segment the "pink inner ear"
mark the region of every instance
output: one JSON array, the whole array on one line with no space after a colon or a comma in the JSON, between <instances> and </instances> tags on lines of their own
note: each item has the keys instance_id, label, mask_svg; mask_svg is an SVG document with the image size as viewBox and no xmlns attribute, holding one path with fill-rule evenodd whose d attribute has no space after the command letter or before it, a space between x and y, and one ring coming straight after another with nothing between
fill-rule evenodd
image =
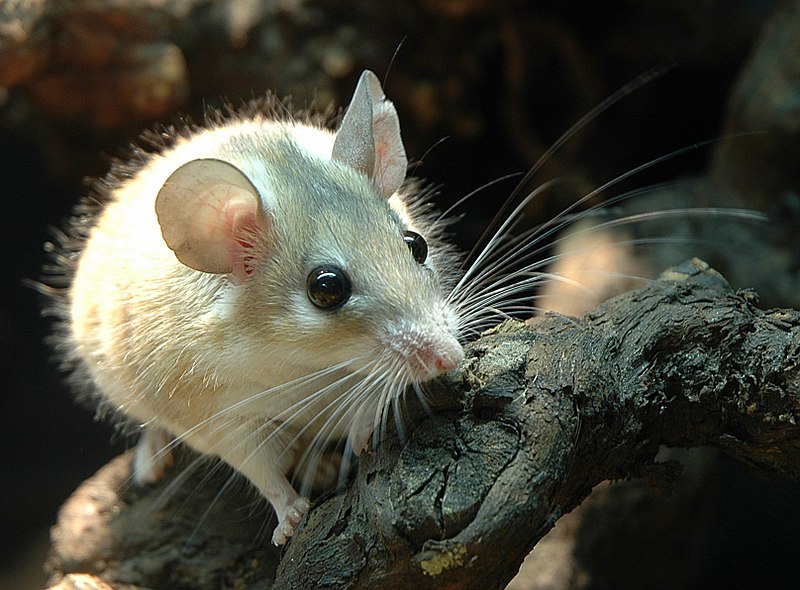
<instances>
[{"instance_id":1,"label":"pink inner ear","mask_svg":"<svg viewBox=\"0 0 800 590\"><path fill-rule=\"evenodd\" d=\"M229 253L232 264L232 274L239 283L246 281L252 274L259 260L263 260L266 255L266 234L269 223L265 217L259 215L256 201L232 201L228 203L225 212L225 227L228 240Z\"/></svg>"}]
</instances>

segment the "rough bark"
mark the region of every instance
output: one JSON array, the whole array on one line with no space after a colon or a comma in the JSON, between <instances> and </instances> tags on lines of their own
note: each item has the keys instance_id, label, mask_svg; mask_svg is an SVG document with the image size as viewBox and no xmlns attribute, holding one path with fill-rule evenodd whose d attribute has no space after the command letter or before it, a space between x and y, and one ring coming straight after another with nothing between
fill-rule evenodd
<instances>
[{"instance_id":1,"label":"rough bark","mask_svg":"<svg viewBox=\"0 0 800 590\"><path fill-rule=\"evenodd\" d=\"M357 475L342 493L317 501L274 567L276 555L257 539L265 518L249 492L232 494L223 477L205 481L198 474L172 494L162 494L163 489L118 491L127 474L128 457L119 458L84 485L66 505L53 535L56 542L49 566L56 576L77 572L93 574L115 587L215 588L220 586L269 587L274 574L274 588L503 588L533 546L563 514L573 509L600 480L641 476L666 485L677 467L653 461L660 446L714 445L761 470L800 480L800 311L757 309L753 292L733 292L717 273L695 260L648 287L616 297L580 319L548 314L529 325L508 322L471 345L460 369L431 385L434 414L422 417L405 442L390 437L375 453L363 458ZM232 523L230 514L254 513Z\"/></svg>"}]
</instances>

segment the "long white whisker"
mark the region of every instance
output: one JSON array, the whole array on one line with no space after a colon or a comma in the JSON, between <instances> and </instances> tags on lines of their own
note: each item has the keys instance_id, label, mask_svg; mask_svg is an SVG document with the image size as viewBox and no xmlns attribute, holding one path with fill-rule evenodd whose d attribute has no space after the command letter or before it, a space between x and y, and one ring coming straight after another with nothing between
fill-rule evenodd
<instances>
[{"instance_id":1,"label":"long white whisker","mask_svg":"<svg viewBox=\"0 0 800 590\"><path fill-rule=\"evenodd\" d=\"M210 423L218 420L225 415L235 414L240 411L246 406L254 403L266 397L273 397L286 394L301 386L308 386L309 382L322 379L346 368L352 364L353 360L349 360L291 380L249 396L237 402L226 407L200 422L190 429L185 432L181 439L191 434L196 430L206 426Z\"/></svg>"},{"instance_id":2,"label":"long white whisker","mask_svg":"<svg viewBox=\"0 0 800 590\"><path fill-rule=\"evenodd\" d=\"M474 272L492 252L499 241L504 237L504 233L514 224L518 223L518 219L519 215L530 202L532 200L547 190L555 184L556 180L552 180L545 183L530 193L519 203L510 216L506 219L498 230L481 251L453 288L451 293L458 292L466 282L471 280Z\"/></svg>"},{"instance_id":3,"label":"long white whisker","mask_svg":"<svg viewBox=\"0 0 800 590\"><path fill-rule=\"evenodd\" d=\"M438 216L436 220L436 224L440 223L451 216L454 210L463 205L467 201L489 188L510 179L522 175L518 172L505 175L488 182L459 199Z\"/></svg>"},{"instance_id":4,"label":"long white whisker","mask_svg":"<svg viewBox=\"0 0 800 590\"><path fill-rule=\"evenodd\" d=\"M320 390L310 395L284 412L289 418L280 424L245 457L243 464L252 459L258 452L260 448L276 436L287 425L293 423L292 416L298 414L300 407L313 405L317 416L325 417L321 427L316 428L316 433L312 440L312 444L307 447L297 465L301 465L309 460L309 453L315 452L320 447L316 443L323 437L327 437L329 432L335 429L347 415L349 409L348 404L342 404L342 398L351 394L353 388L347 389L340 394L336 395L323 406L319 407L323 397L334 391L349 379L360 379L356 386L360 388L362 396L368 395L373 387L368 381L376 378L373 370L368 365L365 369L367 378L356 373L349 374ZM292 437L287 443L282 445L284 453L291 448L311 429L316 427L316 417L294 433ZM261 426L238 443L237 448L244 445L253 438L260 435L265 429L275 424L275 419L266 424Z\"/></svg>"},{"instance_id":5,"label":"long white whisker","mask_svg":"<svg viewBox=\"0 0 800 590\"><path fill-rule=\"evenodd\" d=\"M481 243L490 235L497 236L505 231L501 228L493 231L492 228L502 219L506 220L515 217L514 213L506 217L508 207L517 197L554 153L590 122L629 94L648 83L672 68L675 64L666 64L659 67L653 68L641 74L620 88L580 118L572 125L540 156L523 177L511 193L509 197L479 238L477 244Z\"/></svg>"},{"instance_id":6,"label":"long white whisker","mask_svg":"<svg viewBox=\"0 0 800 590\"><path fill-rule=\"evenodd\" d=\"M603 192L623 181L643 171L693 150L717 142L718 138L683 147L648 161L619 175L591 191L567 207L560 213L547 222L529 231L526 236L526 245L519 250L510 250L509 256L514 258L564 227L568 222L564 220L565 216ZM522 200L506 219L478 256L472 263L452 291L459 292L467 280L473 280L476 267L481 267L490 258L492 253L504 239L511 241L511 246L506 245L506 249L510 249L514 242L512 238L506 236L507 232L519 221L519 215L533 198L551 185L553 181L548 181L533 191ZM616 203L655 189L649 188L635 190L616 197L611 201ZM607 204L599 204L589 210L594 210ZM578 214L579 218L589 213Z\"/></svg>"},{"instance_id":7,"label":"long white whisker","mask_svg":"<svg viewBox=\"0 0 800 590\"><path fill-rule=\"evenodd\" d=\"M459 297L456 304L460 313L459 330L474 332L476 326L489 326L486 316L507 317L511 311L522 314L527 307L514 305L541 298L530 291L533 287L546 281L560 281L582 289L588 290L576 281L552 273L537 270L563 258L592 252L592 248L581 248L543 258L512 271L477 281ZM727 216L738 219L762 222L768 219L763 214L749 210L688 208L657 211L631 215L597 224L551 242L551 247L570 237L620 226L673 216L684 217L693 215L702 216ZM641 245L703 243L701 238L654 237L619 240L607 246L617 248ZM644 277L602 271L606 274L645 281L649 280ZM525 255L532 256L544 250L543 246ZM526 310L530 314L538 308L529 303ZM526 296L518 298L519 293ZM495 307L499 303L501 308Z\"/></svg>"},{"instance_id":8,"label":"long white whisker","mask_svg":"<svg viewBox=\"0 0 800 590\"><path fill-rule=\"evenodd\" d=\"M328 405L326 409L331 409L330 414L318 429L312 441L307 447L297 464L301 465L308 460L309 455L325 446L334 432L341 429L342 424L349 419L351 427L358 415L358 409L365 400L369 400L373 394L376 387L375 382L380 383L380 376L372 369L365 375L352 387L345 391ZM344 444L349 445L349 439ZM320 413L325 416L325 411Z\"/></svg>"},{"instance_id":9,"label":"long white whisker","mask_svg":"<svg viewBox=\"0 0 800 590\"><path fill-rule=\"evenodd\" d=\"M544 239L570 225L584 218L606 210L608 205L663 188L664 184L635 190L615 197L579 213L570 213L574 206L563 211L551 220L515 236L508 235L502 237L507 241L498 245L490 255L486 257L482 267L474 275L471 282L480 281L483 276L493 274L497 268L503 268L516 261L523 260L531 257L552 246L554 242L549 242L544 246L533 249ZM548 227L547 232L541 232Z\"/></svg>"}]
</instances>

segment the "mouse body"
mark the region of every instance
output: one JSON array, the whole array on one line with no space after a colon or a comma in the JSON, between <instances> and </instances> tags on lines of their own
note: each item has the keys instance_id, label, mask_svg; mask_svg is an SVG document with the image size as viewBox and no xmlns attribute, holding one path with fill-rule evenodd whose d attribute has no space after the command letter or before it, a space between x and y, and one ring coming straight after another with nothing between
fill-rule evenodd
<instances>
[{"instance_id":1,"label":"mouse body","mask_svg":"<svg viewBox=\"0 0 800 590\"><path fill-rule=\"evenodd\" d=\"M71 283L60 306L65 336L61 346L95 383L99 402L142 429L133 465L137 483L155 482L168 464L173 441L184 442L204 454L218 456L244 475L272 505L279 519L272 541L283 545L309 506L286 476L302 462L313 472L317 446L335 438L346 440L347 451L362 452L373 430L385 421L390 407L406 389L455 368L462 358L456 307L447 299L459 267L452 249L441 241L441 228L404 184L407 164L396 112L373 73L365 71L336 132L303 121L262 115L235 116L177 137L173 145L153 155L108 191L108 202L95 216L79 249Z\"/></svg>"}]
</instances>

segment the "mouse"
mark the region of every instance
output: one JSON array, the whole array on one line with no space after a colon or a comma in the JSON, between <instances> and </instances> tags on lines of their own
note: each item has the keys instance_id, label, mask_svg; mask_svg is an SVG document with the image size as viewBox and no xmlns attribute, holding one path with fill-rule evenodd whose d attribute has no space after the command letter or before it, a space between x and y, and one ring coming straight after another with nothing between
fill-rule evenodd
<instances>
[{"instance_id":1,"label":"mouse","mask_svg":"<svg viewBox=\"0 0 800 590\"><path fill-rule=\"evenodd\" d=\"M432 213L424 191L406 177L408 164L396 109L373 72L363 71L337 129L332 130L305 117L293 117L281 107L268 112L233 114L176 134L170 144L109 173L92 198L105 202L92 213L85 203L61 237L62 267L70 282L54 306L60 319L58 348L82 376L81 389L91 388L94 403L140 432L131 467L134 481L141 486L157 482L171 464L173 447L181 442L205 456L218 457L247 479L278 515L271 542L285 545L311 504L289 479L302 463L312 473L320 469L318 448L331 440L345 440L347 453L362 454L403 393L457 367L463 358L458 307L450 295L459 273L459 256L443 237L442 223Z\"/></svg>"}]
</instances>

